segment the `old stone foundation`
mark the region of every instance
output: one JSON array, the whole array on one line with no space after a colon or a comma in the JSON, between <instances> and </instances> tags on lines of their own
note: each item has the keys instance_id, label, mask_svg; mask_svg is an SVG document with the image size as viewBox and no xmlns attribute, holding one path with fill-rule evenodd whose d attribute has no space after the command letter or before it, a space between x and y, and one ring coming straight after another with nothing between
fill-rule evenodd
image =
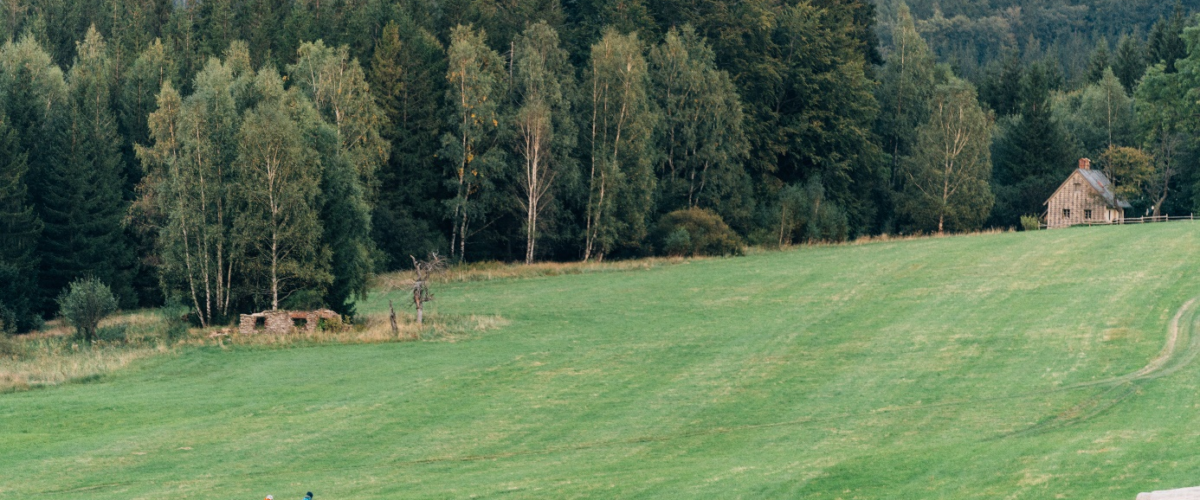
<instances>
[{"instance_id":1,"label":"old stone foundation","mask_svg":"<svg viewBox=\"0 0 1200 500\"><path fill-rule=\"evenodd\" d=\"M265 311L257 313L240 315L239 332L246 335L261 333L285 334L297 329L302 329L309 332L315 331L320 319L341 319L337 313L328 309L320 309L313 311L289 311L281 310Z\"/></svg>"}]
</instances>

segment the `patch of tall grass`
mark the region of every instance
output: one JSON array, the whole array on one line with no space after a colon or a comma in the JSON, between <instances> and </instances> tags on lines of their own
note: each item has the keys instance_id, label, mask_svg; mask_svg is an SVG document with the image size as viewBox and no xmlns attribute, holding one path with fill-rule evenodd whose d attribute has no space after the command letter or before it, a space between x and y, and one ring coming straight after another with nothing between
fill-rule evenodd
<instances>
[{"instance_id":1,"label":"patch of tall grass","mask_svg":"<svg viewBox=\"0 0 1200 500\"><path fill-rule=\"evenodd\" d=\"M206 335L192 335L184 344L195 346L255 346L284 347L323 344L371 344L412 341L430 341L453 342L465 339L475 334L503 326L508 323L502 317L492 316L430 314L426 316L424 326L418 326L411 314L397 312L397 329L393 332L387 315L380 314L361 316L355 324L334 328L317 328L312 331L298 329L286 334L257 333L253 334L242 334L235 329L215 331Z\"/></svg>"}]
</instances>

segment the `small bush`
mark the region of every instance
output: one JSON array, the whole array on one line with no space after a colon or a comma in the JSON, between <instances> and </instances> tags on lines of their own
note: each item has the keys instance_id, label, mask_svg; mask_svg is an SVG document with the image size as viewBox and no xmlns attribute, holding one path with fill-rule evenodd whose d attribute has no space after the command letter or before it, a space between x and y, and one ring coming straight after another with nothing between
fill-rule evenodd
<instances>
[{"instance_id":1,"label":"small bush","mask_svg":"<svg viewBox=\"0 0 1200 500\"><path fill-rule=\"evenodd\" d=\"M10 358L17 359L24 357L26 351L23 345L8 332L6 331L4 322L0 319L0 359Z\"/></svg>"},{"instance_id":2,"label":"small bush","mask_svg":"<svg viewBox=\"0 0 1200 500\"><path fill-rule=\"evenodd\" d=\"M188 333L190 325L190 318L191 308L183 304L177 299L172 299L159 309L159 314L161 314L166 323L166 327L164 331L165 338L169 341L173 342L185 338Z\"/></svg>"},{"instance_id":3,"label":"small bush","mask_svg":"<svg viewBox=\"0 0 1200 500\"><path fill-rule=\"evenodd\" d=\"M88 342L96 339L98 325L103 318L116 311L117 307L117 302L109 287L96 278L83 278L75 281L58 297L57 301L60 307L60 313L74 328L83 341Z\"/></svg>"},{"instance_id":4,"label":"small bush","mask_svg":"<svg viewBox=\"0 0 1200 500\"><path fill-rule=\"evenodd\" d=\"M719 215L707 209L692 208L672 212L664 216L657 225L652 236L654 247L658 253L675 256L714 255L741 255L743 244L739 236L723 221Z\"/></svg>"},{"instance_id":5,"label":"small bush","mask_svg":"<svg viewBox=\"0 0 1200 500\"><path fill-rule=\"evenodd\" d=\"M1020 222L1023 230L1028 231L1035 231L1040 229L1041 223L1039 217L1032 215L1025 215L1020 217Z\"/></svg>"},{"instance_id":6,"label":"small bush","mask_svg":"<svg viewBox=\"0 0 1200 500\"><path fill-rule=\"evenodd\" d=\"M692 246L690 234L685 228L678 228L667 236L663 246L663 251L667 254L673 256L680 256L685 255L692 250Z\"/></svg>"}]
</instances>

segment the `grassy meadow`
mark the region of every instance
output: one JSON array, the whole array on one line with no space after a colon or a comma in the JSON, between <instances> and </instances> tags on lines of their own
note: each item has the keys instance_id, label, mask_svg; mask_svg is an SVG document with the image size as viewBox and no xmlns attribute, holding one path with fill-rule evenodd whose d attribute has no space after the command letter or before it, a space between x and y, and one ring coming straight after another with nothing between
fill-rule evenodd
<instances>
[{"instance_id":1,"label":"grassy meadow","mask_svg":"<svg viewBox=\"0 0 1200 500\"><path fill-rule=\"evenodd\" d=\"M493 327L431 341L356 345L248 345L179 348L82 383L0 395L0 497L41 499L298 498L311 489L319 499L516 498L1133 499L1137 492L1200 485L1200 334L1194 332L1200 293L1200 224L1182 223L997 234L805 248L733 258L685 261L625 270L446 283L435 290L438 315L496 318ZM403 290L375 293L359 310L376 314L406 299Z\"/></svg>"}]
</instances>

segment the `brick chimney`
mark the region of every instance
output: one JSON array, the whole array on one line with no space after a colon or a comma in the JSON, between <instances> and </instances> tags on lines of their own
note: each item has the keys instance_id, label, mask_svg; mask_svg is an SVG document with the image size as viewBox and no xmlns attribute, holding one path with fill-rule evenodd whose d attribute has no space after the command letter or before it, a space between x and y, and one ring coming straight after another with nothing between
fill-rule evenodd
<instances>
[{"instance_id":1,"label":"brick chimney","mask_svg":"<svg viewBox=\"0 0 1200 500\"><path fill-rule=\"evenodd\" d=\"M1091 161L1087 158L1081 158L1079 161L1079 169L1082 170L1090 170Z\"/></svg>"}]
</instances>

